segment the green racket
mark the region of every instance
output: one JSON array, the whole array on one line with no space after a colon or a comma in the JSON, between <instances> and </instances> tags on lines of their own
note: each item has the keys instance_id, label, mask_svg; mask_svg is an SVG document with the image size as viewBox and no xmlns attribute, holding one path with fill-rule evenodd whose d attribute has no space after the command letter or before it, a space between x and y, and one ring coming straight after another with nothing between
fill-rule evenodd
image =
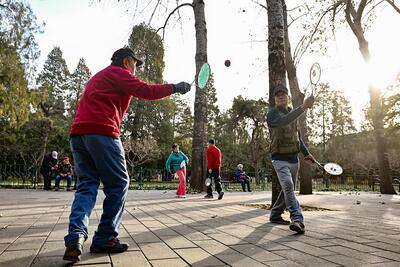
<instances>
[{"instance_id":1,"label":"green racket","mask_svg":"<svg viewBox=\"0 0 400 267\"><path fill-rule=\"evenodd\" d=\"M204 89L207 84L208 80L209 80L210 72L210 65L207 63L203 63L203 64L201 67L197 77L197 85L200 89ZM195 80L195 78L191 84L191 86L194 84Z\"/></svg>"}]
</instances>

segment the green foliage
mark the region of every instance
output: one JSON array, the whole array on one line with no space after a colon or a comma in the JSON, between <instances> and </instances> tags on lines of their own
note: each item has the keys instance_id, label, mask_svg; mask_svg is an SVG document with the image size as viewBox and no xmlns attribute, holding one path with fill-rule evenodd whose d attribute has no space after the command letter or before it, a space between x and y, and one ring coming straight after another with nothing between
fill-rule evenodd
<instances>
[{"instance_id":1,"label":"green foliage","mask_svg":"<svg viewBox=\"0 0 400 267\"><path fill-rule=\"evenodd\" d=\"M0 117L4 127L18 128L27 121L30 111L31 99L27 81L25 77L25 71L17 53L13 48L4 44L0 43L0 47L1 51L0 56Z\"/></svg>"},{"instance_id":2,"label":"green foliage","mask_svg":"<svg viewBox=\"0 0 400 267\"><path fill-rule=\"evenodd\" d=\"M354 121L353 123L352 114L349 101L344 97L343 93L334 88L331 88L328 83L320 83L315 94L316 100L313 107L307 116L307 121L309 136L309 140L315 144L326 144L329 139L334 137L341 136L355 132Z\"/></svg>"},{"instance_id":3,"label":"green foliage","mask_svg":"<svg viewBox=\"0 0 400 267\"><path fill-rule=\"evenodd\" d=\"M0 7L0 46L6 44L19 55L20 61L24 66L27 73L32 75L35 70L35 66L34 61L38 58L40 53L38 45L35 39L35 34L42 32L44 24L38 24L35 16L29 4L25 1L9 0L5 0ZM0 48L0 51L6 51Z\"/></svg>"},{"instance_id":4,"label":"green foliage","mask_svg":"<svg viewBox=\"0 0 400 267\"><path fill-rule=\"evenodd\" d=\"M39 104L40 109L46 117L59 117L63 116L65 109L65 102L67 98L68 86L70 75L66 62L62 56L62 52L59 47L54 47L52 51L50 52L40 73L37 81L42 98Z\"/></svg>"},{"instance_id":5,"label":"green foliage","mask_svg":"<svg viewBox=\"0 0 400 267\"><path fill-rule=\"evenodd\" d=\"M212 73L209 78L208 82L205 88L207 95L207 133L210 138L214 138L214 137L219 129L218 129L216 124L217 120L220 115L220 111L217 104L218 99L217 98L216 89L214 85L214 78Z\"/></svg>"},{"instance_id":6,"label":"green foliage","mask_svg":"<svg viewBox=\"0 0 400 267\"><path fill-rule=\"evenodd\" d=\"M67 100L66 104L68 108L68 114L71 119L74 117L77 105L80 98L87 82L92 75L90 70L86 64L84 59L80 58L77 66L75 70L72 74L70 78L69 85L68 84L69 89L67 95Z\"/></svg>"},{"instance_id":7,"label":"green foliage","mask_svg":"<svg viewBox=\"0 0 400 267\"><path fill-rule=\"evenodd\" d=\"M390 128L399 128L400 126L400 89L400 73L399 73L394 81L386 90L386 97L384 101L385 113L386 114L385 121L386 125Z\"/></svg>"}]
</instances>

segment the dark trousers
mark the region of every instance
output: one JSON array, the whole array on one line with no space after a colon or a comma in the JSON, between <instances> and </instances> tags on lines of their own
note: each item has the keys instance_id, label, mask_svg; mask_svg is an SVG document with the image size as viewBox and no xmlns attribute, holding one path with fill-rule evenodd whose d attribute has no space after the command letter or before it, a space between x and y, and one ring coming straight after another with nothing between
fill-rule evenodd
<instances>
[{"instance_id":1,"label":"dark trousers","mask_svg":"<svg viewBox=\"0 0 400 267\"><path fill-rule=\"evenodd\" d=\"M248 192L251 192L250 181L250 179L248 178L244 179L241 179L239 180L241 184L243 192L247 191L245 189L245 185L247 185Z\"/></svg>"},{"instance_id":2,"label":"dark trousers","mask_svg":"<svg viewBox=\"0 0 400 267\"><path fill-rule=\"evenodd\" d=\"M51 186L52 172L50 171L46 172L42 172L44 185L44 190L50 190L51 188Z\"/></svg>"},{"instance_id":3,"label":"dark trousers","mask_svg":"<svg viewBox=\"0 0 400 267\"><path fill-rule=\"evenodd\" d=\"M219 169L212 169L211 176L211 180L214 180L215 184L215 188L218 193L219 194L222 190L221 182L220 171ZM207 193L208 195L212 195L212 182L207 188Z\"/></svg>"}]
</instances>

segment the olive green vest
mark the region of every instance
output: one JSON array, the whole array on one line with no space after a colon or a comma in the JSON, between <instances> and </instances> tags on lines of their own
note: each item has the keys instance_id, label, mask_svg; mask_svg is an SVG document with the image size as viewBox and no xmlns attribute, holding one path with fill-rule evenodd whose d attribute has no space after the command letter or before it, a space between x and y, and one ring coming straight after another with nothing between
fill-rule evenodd
<instances>
[{"instance_id":1,"label":"olive green vest","mask_svg":"<svg viewBox=\"0 0 400 267\"><path fill-rule=\"evenodd\" d=\"M271 143L270 150L271 154L295 154L300 152L300 144L298 136L297 119L291 123L283 127L269 128Z\"/></svg>"}]
</instances>

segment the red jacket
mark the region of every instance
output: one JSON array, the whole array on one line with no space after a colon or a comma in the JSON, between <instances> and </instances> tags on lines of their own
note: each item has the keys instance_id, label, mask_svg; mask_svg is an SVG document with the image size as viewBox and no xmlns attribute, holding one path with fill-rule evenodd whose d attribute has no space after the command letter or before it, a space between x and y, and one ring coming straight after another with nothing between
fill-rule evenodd
<instances>
[{"instance_id":1,"label":"red jacket","mask_svg":"<svg viewBox=\"0 0 400 267\"><path fill-rule=\"evenodd\" d=\"M214 145L210 145L207 150L207 163L208 169L218 169L222 166L221 165L222 154L219 148Z\"/></svg>"},{"instance_id":2,"label":"red jacket","mask_svg":"<svg viewBox=\"0 0 400 267\"><path fill-rule=\"evenodd\" d=\"M118 66L108 66L93 76L88 82L78 105L73 123L71 129L70 134L96 134L117 137L120 135L120 125L124 115L130 103L132 96L143 99L152 100L159 99L173 94L173 86L169 84L157 85L148 84L138 79L127 70Z\"/></svg>"}]
</instances>

